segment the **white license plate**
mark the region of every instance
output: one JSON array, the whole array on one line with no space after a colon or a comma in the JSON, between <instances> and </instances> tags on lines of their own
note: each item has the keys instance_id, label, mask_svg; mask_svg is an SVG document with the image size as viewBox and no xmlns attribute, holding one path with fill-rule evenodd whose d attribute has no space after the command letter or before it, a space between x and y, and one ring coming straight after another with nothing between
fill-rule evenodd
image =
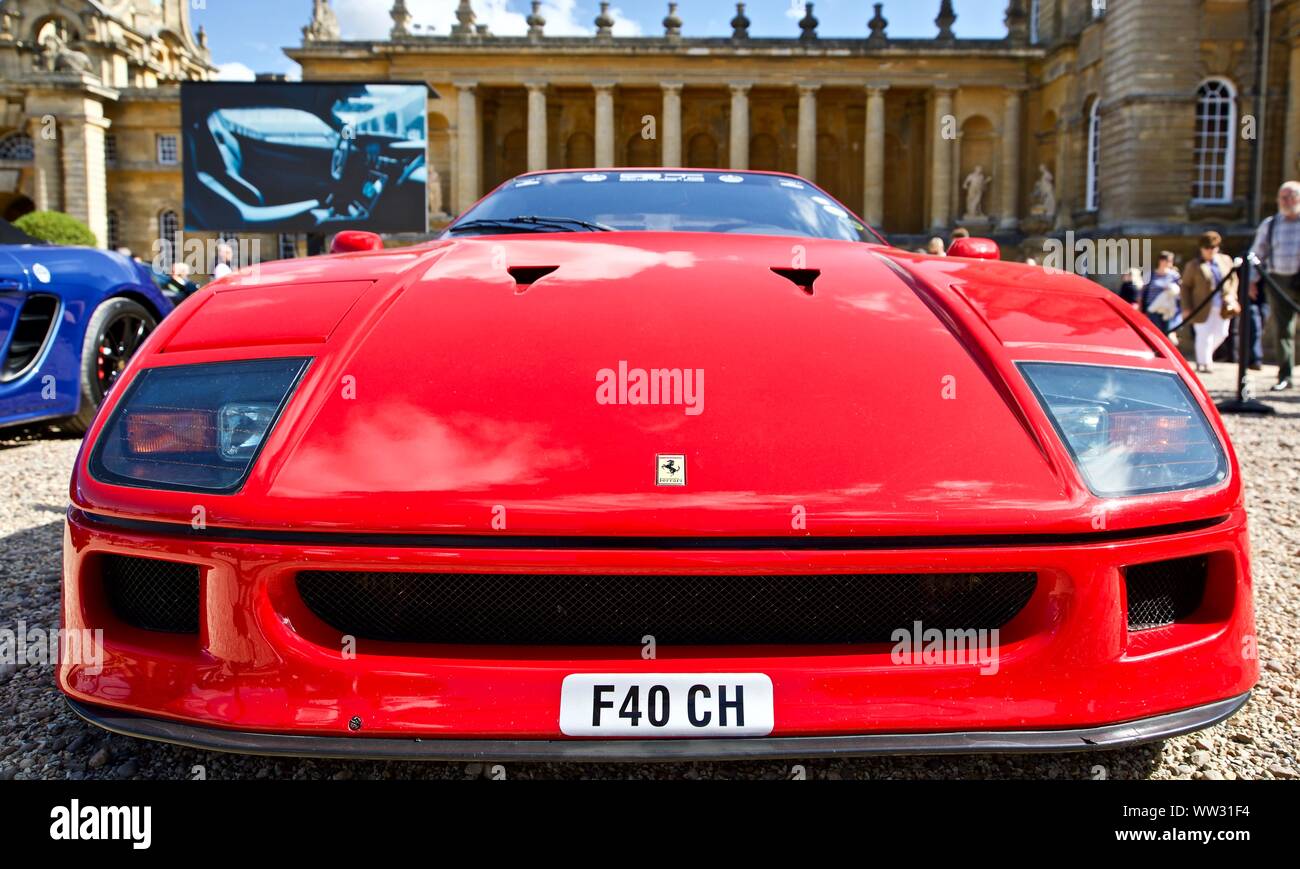
<instances>
[{"instance_id":1,"label":"white license plate","mask_svg":"<svg viewBox=\"0 0 1300 869\"><path fill-rule=\"evenodd\" d=\"M560 730L567 736L704 737L761 736L771 733L774 725L773 682L765 673L703 673L640 674L571 674L563 679L560 708Z\"/></svg>"}]
</instances>

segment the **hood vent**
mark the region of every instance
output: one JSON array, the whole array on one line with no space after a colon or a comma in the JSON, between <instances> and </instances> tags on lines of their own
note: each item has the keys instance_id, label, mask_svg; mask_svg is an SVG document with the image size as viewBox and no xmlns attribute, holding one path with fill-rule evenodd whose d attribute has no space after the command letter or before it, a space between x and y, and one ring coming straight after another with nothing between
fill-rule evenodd
<instances>
[{"instance_id":1,"label":"hood vent","mask_svg":"<svg viewBox=\"0 0 1300 869\"><path fill-rule=\"evenodd\" d=\"M789 281L802 290L806 295L812 295L814 282L820 275L820 270L814 269L799 269L771 267L772 272Z\"/></svg>"},{"instance_id":2,"label":"hood vent","mask_svg":"<svg viewBox=\"0 0 1300 869\"><path fill-rule=\"evenodd\" d=\"M552 265L550 266L514 266L508 268L508 272L522 290L527 288L537 281L557 270L558 266Z\"/></svg>"}]
</instances>

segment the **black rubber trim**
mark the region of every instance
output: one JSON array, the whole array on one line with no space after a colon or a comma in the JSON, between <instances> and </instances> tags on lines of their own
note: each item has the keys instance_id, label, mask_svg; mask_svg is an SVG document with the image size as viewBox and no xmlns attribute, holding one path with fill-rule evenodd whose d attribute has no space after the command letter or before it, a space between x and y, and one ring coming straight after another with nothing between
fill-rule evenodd
<instances>
[{"instance_id":1,"label":"black rubber trim","mask_svg":"<svg viewBox=\"0 0 1300 869\"><path fill-rule=\"evenodd\" d=\"M118 734L201 749L254 755L384 760L465 761L559 761L582 762L732 760L763 758L805 758L878 755L1070 752L1122 748L1165 739L1208 727L1233 715L1249 698L1251 692L1198 707L1127 722L1080 729L882 734L812 737L755 737L704 739L612 740L495 740L325 736L259 733L198 726L111 710L66 698L71 709L89 723Z\"/></svg>"},{"instance_id":2,"label":"black rubber trim","mask_svg":"<svg viewBox=\"0 0 1300 869\"><path fill-rule=\"evenodd\" d=\"M1157 537L1204 530L1225 522L1228 516L1143 528L1070 534L1031 534L835 537L799 536L719 537L463 534L407 534L289 531L208 527L200 531L187 524L106 517L69 507L69 517L108 529L193 539L335 546L372 546L450 549L617 550L870 550L1052 546L1090 544Z\"/></svg>"}]
</instances>

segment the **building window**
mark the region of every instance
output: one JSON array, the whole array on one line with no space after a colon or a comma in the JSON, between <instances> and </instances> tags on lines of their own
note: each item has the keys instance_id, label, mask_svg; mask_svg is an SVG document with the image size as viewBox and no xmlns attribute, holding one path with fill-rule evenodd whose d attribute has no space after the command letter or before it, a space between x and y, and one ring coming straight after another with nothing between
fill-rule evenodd
<instances>
[{"instance_id":1,"label":"building window","mask_svg":"<svg viewBox=\"0 0 1300 869\"><path fill-rule=\"evenodd\" d=\"M1235 160L1236 93L1230 82L1220 79L1212 79L1203 83L1197 90L1195 144L1194 150L1196 171L1192 196L1195 201L1203 203L1226 203L1233 199L1233 171Z\"/></svg>"},{"instance_id":2,"label":"building window","mask_svg":"<svg viewBox=\"0 0 1300 869\"><path fill-rule=\"evenodd\" d=\"M278 254L278 259L291 259L297 257L298 234L283 233L279 235Z\"/></svg>"},{"instance_id":3,"label":"building window","mask_svg":"<svg viewBox=\"0 0 1300 869\"><path fill-rule=\"evenodd\" d=\"M104 156L106 164L111 165L116 164L118 158L117 141L116 134L105 134L104 143Z\"/></svg>"},{"instance_id":4,"label":"building window","mask_svg":"<svg viewBox=\"0 0 1300 869\"><path fill-rule=\"evenodd\" d=\"M1087 211L1098 211L1099 204L1100 148L1101 144L1100 115L1100 100L1094 96L1088 114L1087 148L1086 165L1086 185L1085 206Z\"/></svg>"},{"instance_id":5,"label":"building window","mask_svg":"<svg viewBox=\"0 0 1300 869\"><path fill-rule=\"evenodd\" d=\"M109 250L116 250L122 246L120 227L120 218L117 210L109 210L107 214L106 221L107 228L106 233L106 245Z\"/></svg>"},{"instance_id":6,"label":"building window","mask_svg":"<svg viewBox=\"0 0 1300 869\"><path fill-rule=\"evenodd\" d=\"M1038 44L1040 40L1040 0L1031 0L1030 4L1029 21L1029 40L1031 44Z\"/></svg>"},{"instance_id":7,"label":"building window","mask_svg":"<svg viewBox=\"0 0 1300 869\"><path fill-rule=\"evenodd\" d=\"M34 158L34 146L31 137L21 132L12 132L0 139L0 160L19 162L32 162Z\"/></svg>"},{"instance_id":8,"label":"building window","mask_svg":"<svg viewBox=\"0 0 1300 869\"><path fill-rule=\"evenodd\" d=\"M165 210L159 214L158 221L158 259L157 264L164 270L169 270L174 259L181 256L180 222L177 213L172 210Z\"/></svg>"},{"instance_id":9,"label":"building window","mask_svg":"<svg viewBox=\"0 0 1300 869\"><path fill-rule=\"evenodd\" d=\"M178 165L178 136L171 134L159 134L156 138L158 163L165 165Z\"/></svg>"},{"instance_id":10,"label":"building window","mask_svg":"<svg viewBox=\"0 0 1300 869\"><path fill-rule=\"evenodd\" d=\"M1107 0L1090 0L1091 16L1094 20L1102 18L1106 12L1107 4Z\"/></svg>"}]
</instances>

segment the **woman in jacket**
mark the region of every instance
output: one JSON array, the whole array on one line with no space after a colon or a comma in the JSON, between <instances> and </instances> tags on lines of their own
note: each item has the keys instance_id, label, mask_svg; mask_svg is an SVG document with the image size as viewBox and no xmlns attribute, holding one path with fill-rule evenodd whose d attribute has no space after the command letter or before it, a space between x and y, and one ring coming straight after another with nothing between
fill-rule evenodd
<instances>
[{"instance_id":1,"label":"woman in jacket","mask_svg":"<svg viewBox=\"0 0 1300 869\"><path fill-rule=\"evenodd\" d=\"M1195 336L1195 355L1198 373L1210 373L1214 351L1228 337L1230 320L1240 312L1237 293L1238 277L1233 272L1233 260L1220 252L1221 236L1215 231L1203 233L1199 240L1200 255L1185 266L1182 278L1182 305L1185 319L1190 318Z\"/></svg>"}]
</instances>

